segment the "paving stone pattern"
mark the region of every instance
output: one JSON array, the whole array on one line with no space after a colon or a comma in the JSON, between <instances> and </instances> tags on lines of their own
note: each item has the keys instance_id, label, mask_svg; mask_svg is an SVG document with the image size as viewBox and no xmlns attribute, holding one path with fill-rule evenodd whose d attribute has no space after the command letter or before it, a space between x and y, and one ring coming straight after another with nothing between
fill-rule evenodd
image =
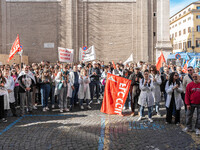
<instances>
[{"instance_id":1,"label":"paving stone pattern","mask_svg":"<svg viewBox=\"0 0 200 150\"><path fill-rule=\"evenodd\" d=\"M123 117L114 115L107 115L100 112L100 104L92 104L92 110L88 110L80 111L79 108L75 108L73 112L59 113L58 109L46 112L42 112L40 108L32 113L34 114L29 114L23 117L8 117L8 122L4 123L0 122L0 149L5 150L47 150L99 150L103 149L124 150L176 150L181 150L200 149L200 137L197 137L194 132L190 133L186 133L182 132L182 128L184 128L184 112L182 109L182 123L180 127L173 124L167 125L165 123L165 115L161 118L153 116L154 123L149 123L146 118L139 122L137 120L138 116L131 117L127 115ZM161 114L165 114L164 105L163 107Z\"/></svg>"}]
</instances>

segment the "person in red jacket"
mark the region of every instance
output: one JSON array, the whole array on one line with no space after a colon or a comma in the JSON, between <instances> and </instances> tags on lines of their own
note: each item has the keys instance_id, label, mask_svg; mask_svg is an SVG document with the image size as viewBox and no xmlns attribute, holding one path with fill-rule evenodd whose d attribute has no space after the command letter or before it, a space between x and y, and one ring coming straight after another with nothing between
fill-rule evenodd
<instances>
[{"instance_id":1,"label":"person in red jacket","mask_svg":"<svg viewBox=\"0 0 200 150\"><path fill-rule=\"evenodd\" d=\"M193 78L193 82L189 83L186 88L185 101L186 106L187 105L186 122L186 128L183 129L184 132L188 132L192 131L192 122L193 114L196 107L197 109L197 118L195 126L195 131L198 136L200 133L200 102L200 82L199 80L200 76L198 74L194 73L192 76Z\"/></svg>"}]
</instances>

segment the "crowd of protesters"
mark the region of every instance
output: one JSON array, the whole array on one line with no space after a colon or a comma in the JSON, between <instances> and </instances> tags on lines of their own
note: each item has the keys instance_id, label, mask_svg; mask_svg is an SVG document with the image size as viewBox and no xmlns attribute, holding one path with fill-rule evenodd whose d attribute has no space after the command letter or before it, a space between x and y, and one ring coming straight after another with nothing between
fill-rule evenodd
<instances>
[{"instance_id":1,"label":"crowd of protesters","mask_svg":"<svg viewBox=\"0 0 200 150\"><path fill-rule=\"evenodd\" d=\"M199 127L200 129L200 89L199 68L188 67L186 74L182 72L182 67L174 65L172 63L166 64L165 62L158 72L155 65L148 64L141 61L137 63L130 63L125 65L121 62L117 63L115 67L111 62L106 66L103 61L95 61L86 63L74 64L63 64L59 62L53 65L48 62L43 61L40 63L34 63L31 65L25 65L21 66L17 64L11 65L2 65L0 69L0 118L3 122L7 122L7 111L10 109L14 117L25 115L27 113L32 113L32 109L38 109L38 105L42 104L42 111L45 112L58 107L61 113L65 111L67 112L73 110L75 106L80 107L80 110L91 109L91 104L95 102L100 104L104 93L105 84L106 84L107 73L111 73L131 80L131 88L123 109L130 109L132 117L136 115L136 110L138 110L137 114L139 115L138 121L142 120L144 116L144 110L146 106L148 109L148 121L153 122L152 116L155 108L155 114L159 117L161 117L160 108L160 103L162 99L164 99L166 108L166 124L171 124L174 116L176 125L179 125L181 116L180 113L181 109L185 104L186 120L186 127L184 131L192 131L192 119L195 108L197 108L196 134L200 134ZM20 114L17 114L16 108L20 108ZM97 99L94 101L94 96Z\"/></svg>"}]
</instances>

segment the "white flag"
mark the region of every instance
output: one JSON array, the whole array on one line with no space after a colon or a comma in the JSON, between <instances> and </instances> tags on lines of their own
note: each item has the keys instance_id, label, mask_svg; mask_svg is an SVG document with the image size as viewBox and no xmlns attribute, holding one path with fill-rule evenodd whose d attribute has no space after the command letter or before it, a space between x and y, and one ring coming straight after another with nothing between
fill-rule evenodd
<instances>
[{"instance_id":1,"label":"white flag","mask_svg":"<svg viewBox=\"0 0 200 150\"><path fill-rule=\"evenodd\" d=\"M131 54L129 58L122 64L126 65L128 63L133 61L133 54Z\"/></svg>"},{"instance_id":2,"label":"white flag","mask_svg":"<svg viewBox=\"0 0 200 150\"><path fill-rule=\"evenodd\" d=\"M79 61L80 61L86 62L91 61L96 59L95 49L94 46L92 46L85 51L82 50L82 48L80 48L79 53Z\"/></svg>"},{"instance_id":3,"label":"white flag","mask_svg":"<svg viewBox=\"0 0 200 150\"><path fill-rule=\"evenodd\" d=\"M73 62L74 50L73 49L69 49L60 47L58 47L58 51L59 59L60 62L71 63Z\"/></svg>"}]
</instances>

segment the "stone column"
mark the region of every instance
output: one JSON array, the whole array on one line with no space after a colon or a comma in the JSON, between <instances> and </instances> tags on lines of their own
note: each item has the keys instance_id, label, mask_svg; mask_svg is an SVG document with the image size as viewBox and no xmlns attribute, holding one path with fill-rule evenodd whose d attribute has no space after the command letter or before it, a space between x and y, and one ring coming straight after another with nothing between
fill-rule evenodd
<instances>
[{"instance_id":1,"label":"stone column","mask_svg":"<svg viewBox=\"0 0 200 150\"><path fill-rule=\"evenodd\" d=\"M169 0L157 0L157 36L156 53L156 63L160 55L160 51L162 50L166 60L167 58L167 56L171 53L172 49L172 46L169 38L170 38L169 24L170 12L170 8L169 4L170 4Z\"/></svg>"}]
</instances>

